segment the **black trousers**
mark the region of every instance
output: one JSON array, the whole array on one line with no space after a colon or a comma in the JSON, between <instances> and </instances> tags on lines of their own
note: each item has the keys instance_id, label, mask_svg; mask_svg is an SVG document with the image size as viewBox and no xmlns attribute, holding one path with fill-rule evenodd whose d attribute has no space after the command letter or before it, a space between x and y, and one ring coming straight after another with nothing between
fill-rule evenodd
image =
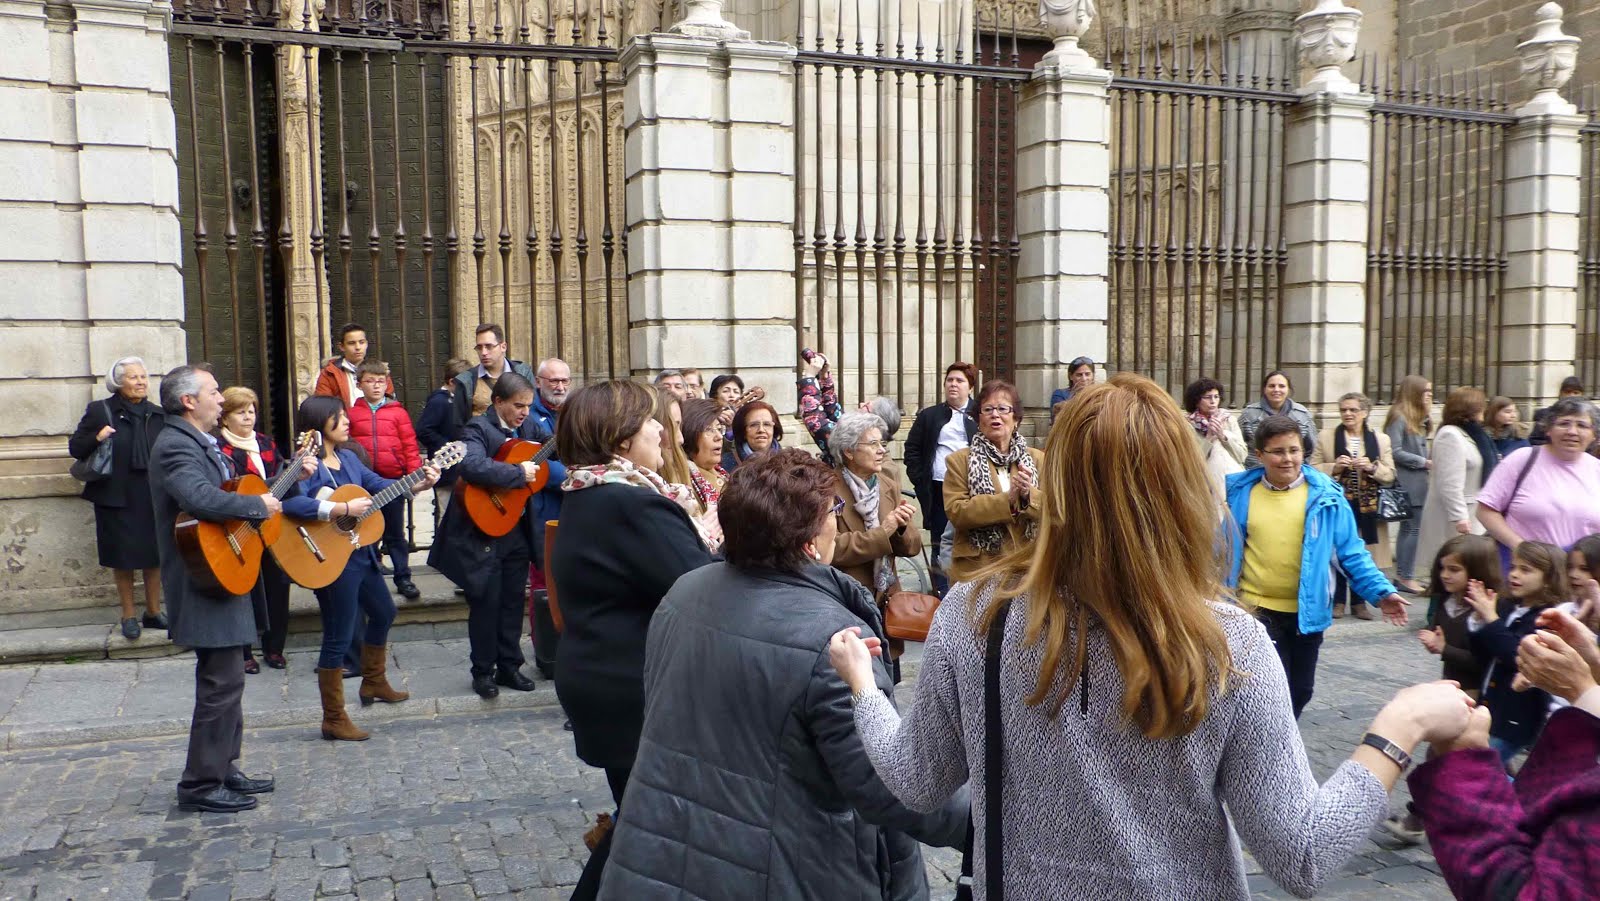
<instances>
[{"instance_id":1,"label":"black trousers","mask_svg":"<svg viewBox=\"0 0 1600 901\"><path fill-rule=\"evenodd\" d=\"M924 527L928 530L930 537L929 549L936 566L940 555L942 538L948 521L944 507L942 481L929 482L930 490L927 497L918 496L922 509ZM933 573L932 577L937 591L942 595L943 591L948 588L948 578L939 573Z\"/></svg>"},{"instance_id":2,"label":"black trousers","mask_svg":"<svg viewBox=\"0 0 1600 901\"><path fill-rule=\"evenodd\" d=\"M1316 669L1324 633L1303 634L1299 631L1298 614L1261 609L1256 612L1258 617L1266 628L1284 668L1288 683L1294 715L1297 720L1313 695Z\"/></svg>"},{"instance_id":3,"label":"black trousers","mask_svg":"<svg viewBox=\"0 0 1600 901\"><path fill-rule=\"evenodd\" d=\"M597 897L616 826L615 822L613 828L597 844L585 865L571 897L571 901L591 901ZM620 821L620 810L625 789L631 773L631 768L606 768L605 773L617 810L614 817Z\"/></svg>"},{"instance_id":4,"label":"black trousers","mask_svg":"<svg viewBox=\"0 0 1600 901\"><path fill-rule=\"evenodd\" d=\"M394 579L410 578L411 572L409 557L411 550L406 534L406 522L410 499L403 495L396 498L382 508L385 528L383 538L384 550L390 558Z\"/></svg>"},{"instance_id":5,"label":"black trousers","mask_svg":"<svg viewBox=\"0 0 1600 901\"><path fill-rule=\"evenodd\" d=\"M195 649L196 661L195 703L191 725L186 766L176 790L180 801L197 799L221 786L240 756L243 730L242 696L245 683L244 663L240 646Z\"/></svg>"},{"instance_id":6,"label":"black trousers","mask_svg":"<svg viewBox=\"0 0 1600 901\"><path fill-rule=\"evenodd\" d=\"M520 645L524 618L527 612L527 589L530 561L524 541L505 542L505 556L497 556L490 565L497 569L489 581L489 590L486 595L470 589L465 592L469 610L468 628L470 649L471 672L473 676L491 675L497 667L506 670L518 670L525 661Z\"/></svg>"}]
</instances>

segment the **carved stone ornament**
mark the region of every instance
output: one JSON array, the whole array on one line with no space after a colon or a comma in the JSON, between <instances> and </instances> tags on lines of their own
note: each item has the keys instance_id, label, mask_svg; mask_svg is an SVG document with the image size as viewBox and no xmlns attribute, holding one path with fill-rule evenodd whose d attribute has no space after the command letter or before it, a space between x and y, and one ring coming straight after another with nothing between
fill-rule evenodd
<instances>
[{"instance_id":1,"label":"carved stone ornament","mask_svg":"<svg viewBox=\"0 0 1600 901\"><path fill-rule=\"evenodd\" d=\"M1096 15L1096 10L1093 0L1039 0L1039 18L1046 31L1054 39L1054 46L1041 60L1041 66L1057 66L1070 69L1097 68L1098 62L1078 45L1080 40L1089 30Z\"/></svg>"},{"instance_id":2,"label":"carved stone ornament","mask_svg":"<svg viewBox=\"0 0 1600 901\"><path fill-rule=\"evenodd\" d=\"M1532 98L1518 112L1523 115L1538 114L1572 115L1577 112L1575 106L1561 97L1559 91L1571 79L1576 65L1577 49L1582 39L1563 33L1563 11L1559 4L1548 1L1535 14L1536 23L1533 35L1517 46L1524 81L1534 92Z\"/></svg>"},{"instance_id":3,"label":"carved stone ornament","mask_svg":"<svg viewBox=\"0 0 1600 901\"><path fill-rule=\"evenodd\" d=\"M687 0L685 17L669 29L670 33L726 40L749 40L750 33L725 20L722 15L723 0Z\"/></svg>"},{"instance_id":4,"label":"carved stone ornament","mask_svg":"<svg viewBox=\"0 0 1600 901\"><path fill-rule=\"evenodd\" d=\"M1361 11L1345 6L1342 0L1318 0L1316 7L1296 18L1294 22L1295 38L1302 62L1316 70L1302 87L1302 93L1355 93L1360 89L1342 73L1341 67L1353 58L1362 15Z\"/></svg>"}]
</instances>

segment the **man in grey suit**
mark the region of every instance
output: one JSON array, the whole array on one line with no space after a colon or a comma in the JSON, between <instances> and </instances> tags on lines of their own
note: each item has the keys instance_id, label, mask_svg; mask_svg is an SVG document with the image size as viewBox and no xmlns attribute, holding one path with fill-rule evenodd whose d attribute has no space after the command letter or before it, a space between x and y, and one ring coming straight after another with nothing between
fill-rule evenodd
<instances>
[{"instance_id":1,"label":"man in grey suit","mask_svg":"<svg viewBox=\"0 0 1600 901\"><path fill-rule=\"evenodd\" d=\"M201 592L194 584L174 538L173 526L181 510L203 521L264 520L281 509L277 497L237 495L219 487L235 473L211 434L221 414L222 397L214 376L202 366L180 366L164 375L159 392L169 425L153 444L150 472L163 590L169 606L170 636L177 645L193 649L196 656L196 691L186 766L177 790L180 809L235 813L258 805L253 795L274 790L272 778L250 779L237 768L243 728L242 697L245 679L242 647L257 640L253 610L249 596L219 597Z\"/></svg>"}]
</instances>

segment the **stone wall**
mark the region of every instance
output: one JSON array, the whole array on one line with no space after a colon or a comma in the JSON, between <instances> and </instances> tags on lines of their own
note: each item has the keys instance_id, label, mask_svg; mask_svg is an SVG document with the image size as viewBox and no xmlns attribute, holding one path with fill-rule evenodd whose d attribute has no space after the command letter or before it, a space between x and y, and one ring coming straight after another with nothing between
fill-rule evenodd
<instances>
[{"instance_id":1,"label":"stone wall","mask_svg":"<svg viewBox=\"0 0 1600 901\"><path fill-rule=\"evenodd\" d=\"M105 396L101 382L112 361L129 354L143 356L154 374L184 361L174 134L166 41L170 7L165 0L0 0L0 236L0 408L7 412L0 420L0 627L18 612L81 607L111 596L110 574L97 566L91 507L75 497L81 487L68 476L65 444L90 400Z\"/></svg>"}]
</instances>

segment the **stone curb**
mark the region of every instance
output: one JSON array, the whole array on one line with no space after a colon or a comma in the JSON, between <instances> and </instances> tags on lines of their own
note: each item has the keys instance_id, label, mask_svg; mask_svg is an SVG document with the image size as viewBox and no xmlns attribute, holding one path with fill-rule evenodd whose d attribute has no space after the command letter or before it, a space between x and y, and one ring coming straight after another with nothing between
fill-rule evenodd
<instances>
[{"instance_id":1,"label":"stone curb","mask_svg":"<svg viewBox=\"0 0 1600 901\"><path fill-rule=\"evenodd\" d=\"M0 750L11 751L51 748L108 741L181 735L189 731L190 719L185 716L150 720L98 719L68 725L58 724L0 726ZM366 708L347 706L351 717L357 724L378 723L465 713L489 712L499 709L538 709L558 706L553 684L542 680L533 692L502 691L496 699L488 700L472 695L414 699L398 704L376 704ZM245 714L245 725L250 728L295 726L321 723L321 706L301 706Z\"/></svg>"}]
</instances>

